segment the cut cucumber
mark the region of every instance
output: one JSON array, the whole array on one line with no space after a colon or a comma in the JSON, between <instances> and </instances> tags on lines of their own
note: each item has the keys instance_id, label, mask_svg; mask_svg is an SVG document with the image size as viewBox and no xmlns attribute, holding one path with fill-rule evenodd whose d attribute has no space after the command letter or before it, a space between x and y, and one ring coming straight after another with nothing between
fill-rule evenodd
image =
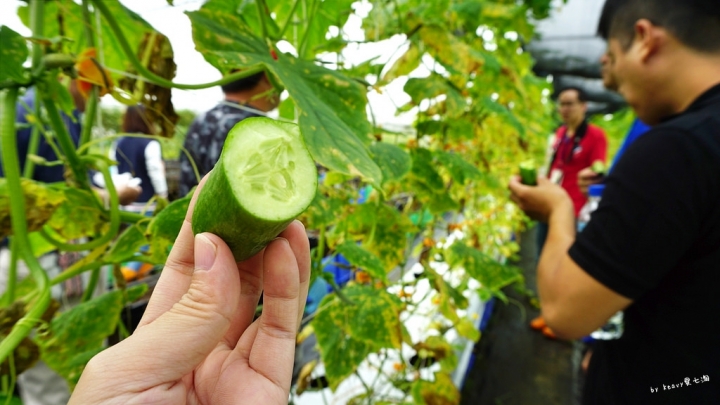
<instances>
[{"instance_id":1,"label":"cut cucumber","mask_svg":"<svg viewBox=\"0 0 720 405\"><path fill-rule=\"evenodd\" d=\"M192 219L193 233L210 232L220 237L228 244L237 262L245 260L260 251L308 207L316 194L318 176L315 165L302 139L297 125L275 121L268 118L259 117L245 119L237 124L230 130L218 162L210 174L198 197Z\"/></svg>"},{"instance_id":2,"label":"cut cucumber","mask_svg":"<svg viewBox=\"0 0 720 405\"><path fill-rule=\"evenodd\" d=\"M534 160L531 160L523 162L519 165L521 180L522 184L533 186L537 185L537 172Z\"/></svg>"},{"instance_id":3,"label":"cut cucumber","mask_svg":"<svg viewBox=\"0 0 720 405\"><path fill-rule=\"evenodd\" d=\"M607 169L604 162L601 160L595 160L591 166L591 170L597 174L601 175L605 174Z\"/></svg>"}]
</instances>

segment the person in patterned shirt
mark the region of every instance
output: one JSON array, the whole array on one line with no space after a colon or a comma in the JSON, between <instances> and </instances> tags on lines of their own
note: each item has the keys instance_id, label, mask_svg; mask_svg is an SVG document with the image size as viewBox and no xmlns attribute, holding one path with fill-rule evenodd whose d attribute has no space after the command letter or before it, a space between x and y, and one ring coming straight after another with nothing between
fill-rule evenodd
<instances>
[{"instance_id":1,"label":"person in patterned shirt","mask_svg":"<svg viewBox=\"0 0 720 405\"><path fill-rule=\"evenodd\" d=\"M237 123L247 118L261 115L276 108L279 103L279 96L266 76L265 72L261 72L254 75L221 86L225 96L224 100L210 110L195 118L190 127L184 142L185 148L196 165L201 178L213 168L218 160L229 130ZM188 156L183 153L180 159L179 197L184 197L199 183Z\"/></svg>"}]
</instances>

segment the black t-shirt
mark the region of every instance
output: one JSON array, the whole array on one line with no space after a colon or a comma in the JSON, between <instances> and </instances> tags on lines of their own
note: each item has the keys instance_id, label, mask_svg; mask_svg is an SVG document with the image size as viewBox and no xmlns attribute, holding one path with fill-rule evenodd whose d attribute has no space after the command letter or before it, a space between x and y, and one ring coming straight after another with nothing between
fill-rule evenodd
<instances>
[{"instance_id":1,"label":"black t-shirt","mask_svg":"<svg viewBox=\"0 0 720 405\"><path fill-rule=\"evenodd\" d=\"M598 342L593 353L586 381L584 404L720 404L720 84L701 96L684 112L663 122L634 143L617 164L608 178L601 202L589 223L569 251L571 258L591 276L612 290L635 301L624 312L624 334L619 340Z\"/></svg>"}]
</instances>

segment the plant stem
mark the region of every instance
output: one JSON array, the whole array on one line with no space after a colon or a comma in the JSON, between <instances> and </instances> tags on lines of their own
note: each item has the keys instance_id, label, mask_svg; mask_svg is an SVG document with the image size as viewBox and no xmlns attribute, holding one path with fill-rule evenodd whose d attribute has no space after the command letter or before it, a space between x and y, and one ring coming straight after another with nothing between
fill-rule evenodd
<instances>
[{"instance_id":1,"label":"plant stem","mask_svg":"<svg viewBox=\"0 0 720 405\"><path fill-rule=\"evenodd\" d=\"M267 29L265 13L264 7L266 7L265 1L261 0L256 0L255 3L257 7L258 14L260 21L262 37L264 41L267 37Z\"/></svg>"},{"instance_id":2,"label":"plant stem","mask_svg":"<svg viewBox=\"0 0 720 405\"><path fill-rule=\"evenodd\" d=\"M119 216L120 214L120 222L123 223L129 223L134 224L144 220L148 220L149 218L147 216L140 214L127 211L123 211L121 210Z\"/></svg>"},{"instance_id":3,"label":"plant stem","mask_svg":"<svg viewBox=\"0 0 720 405\"><path fill-rule=\"evenodd\" d=\"M6 359L24 338L28 336L34 325L35 321L40 318L47 308L51 298L48 277L33 253L29 243L27 223L25 215L25 204L24 195L20 181L20 171L15 128L16 103L18 95L18 89L10 89L0 93L0 150L10 202L11 224L14 233L13 244L18 244L17 249L27 265L40 293L35 305L28 311L26 315L15 324L10 332L0 343L0 364ZM31 3L31 10L42 10L41 1L36 0Z\"/></svg>"},{"instance_id":4,"label":"plant stem","mask_svg":"<svg viewBox=\"0 0 720 405\"><path fill-rule=\"evenodd\" d=\"M82 302L87 302L91 300L93 296L95 290L99 279L102 267L102 266L92 270L91 275L82 297Z\"/></svg>"},{"instance_id":5,"label":"plant stem","mask_svg":"<svg viewBox=\"0 0 720 405\"><path fill-rule=\"evenodd\" d=\"M285 22L278 36L278 40L282 39L291 21L298 6L300 2L300 0L295 0L293 5Z\"/></svg>"},{"instance_id":6,"label":"plant stem","mask_svg":"<svg viewBox=\"0 0 720 405\"><path fill-rule=\"evenodd\" d=\"M3 304L3 306L8 306L12 304L15 300L15 292L17 281L17 271L18 249L18 244L13 241L14 238L10 238L10 263L8 271L8 277L6 289L6 300Z\"/></svg>"},{"instance_id":7,"label":"plant stem","mask_svg":"<svg viewBox=\"0 0 720 405\"><path fill-rule=\"evenodd\" d=\"M93 85L90 92L89 98L87 102L86 109L84 113L84 117L83 122L79 144L80 147L90 141L93 127L96 115L98 103L98 90L97 86Z\"/></svg>"},{"instance_id":8,"label":"plant stem","mask_svg":"<svg viewBox=\"0 0 720 405\"><path fill-rule=\"evenodd\" d=\"M33 37L38 38L44 37L43 27L44 29L44 1L34 0L30 2L30 27ZM37 68L42 64L43 52L42 44L36 41L32 45L32 65L33 69Z\"/></svg>"},{"instance_id":9,"label":"plant stem","mask_svg":"<svg viewBox=\"0 0 720 405\"><path fill-rule=\"evenodd\" d=\"M191 90L208 88L223 85L255 74L266 70L262 65L251 67L242 71L234 73L214 82L199 84L185 84L175 83L159 76L153 73L144 67L137 58L113 15L104 3L104 0L90 0L96 8L100 12L107 22L121 47L126 57L139 74L145 77L147 81L164 87Z\"/></svg>"},{"instance_id":10,"label":"plant stem","mask_svg":"<svg viewBox=\"0 0 720 405\"><path fill-rule=\"evenodd\" d=\"M310 10L310 14L306 21L305 29L298 51L298 55L301 59L305 59L305 52L309 35L315 14L316 14L319 2L318 0L314 0Z\"/></svg>"},{"instance_id":11,"label":"plant stem","mask_svg":"<svg viewBox=\"0 0 720 405\"><path fill-rule=\"evenodd\" d=\"M40 129L38 125L34 125L31 131L30 139L29 141L27 155L33 154L37 154L39 146L40 140ZM26 158L25 165L23 172L23 177L28 178L32 178L34 173L35 164L32 160ZM34 113L37 120L40 115L40 102L39 97L37 91L34 94Z\"/></svg>"},{"instance_id":12,"label":"plant stem","mask_svg":"<svg viewBox=\"0 0 720 405\"><path fill-rule=\"evenodd\" d=\"M95 48L95 37L94 32L92 28L91 14L89 8L89 0L82 0L82 18L84 27L84 31L86 39L86 47L91 48Z\"/></svg>"},{"instance_id":13,"label":"plant stem","mask_svg":"<svg viewBox=\"0 0 720 405\"><path fill-rule=\"evenodd\" d=\"M50 123L62 150L66 158L77 183L84 189L90 189L87 174L85 168L76 152L76 146L64 123L58 110L48 91L40 86L38 86L37 90L47 113Z\"/></svg>"}]
</instances>

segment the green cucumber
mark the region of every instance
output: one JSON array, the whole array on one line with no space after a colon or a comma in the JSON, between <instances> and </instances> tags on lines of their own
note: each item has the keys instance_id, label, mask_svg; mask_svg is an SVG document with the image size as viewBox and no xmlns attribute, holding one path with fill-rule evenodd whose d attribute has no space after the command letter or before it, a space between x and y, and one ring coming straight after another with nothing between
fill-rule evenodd
<instances>
[{"instance_id":1,"label":"green cucumber","mask_svg":"<svg viewBox=\"0 0 720 405\"><path fill-rule=\"evenodd\" d=\"M209 232L221 237L228 245L237 261L243 261L253 256L275 238L300 214L309 206L316 194L318 176L314 162L303 141L297 125L261 117L244 119L230 130L218 162L208 177L197 199L192 219L193 234Z\"/></svg>"},{"instance_id":2,"label":"green cucumber","mask_svg":"<svg viewBox=\"0 0 720 405\"><path fill-rule=\"evenodd\" d=\"M534 160L529 160L524 162L520 163L519 167L520 171L521 182L526 185L533 186L537 185L537 172Z\"/></svg>"}]
</instances>

